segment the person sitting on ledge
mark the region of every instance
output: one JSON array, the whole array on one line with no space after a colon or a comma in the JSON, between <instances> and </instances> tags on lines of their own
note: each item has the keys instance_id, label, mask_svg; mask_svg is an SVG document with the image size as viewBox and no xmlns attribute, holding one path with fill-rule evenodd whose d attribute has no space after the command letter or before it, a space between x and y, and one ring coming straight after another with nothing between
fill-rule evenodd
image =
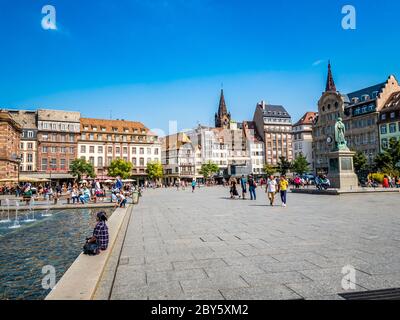
<instances>
[{"instance_id":1,"label":"person sitting on ledge","mask_svg":"<svg viewBox=\"0 0 400 320\"><path fill-rule=\"evenodd\" d=\"M116 195L117 197L116 207L125 208L127 201L127 200L124 194L121 192Z\"/></svg>"},{"instance_id":2,"label":"person sitting on ledge","mask_svg":"<svg viewBox=\"0 0 400 320\"><path fill-rule=\"evenodd\" d=\"M79 196L79 198L82 204L88 203L90 199L90 192L89 190L86 186L83 188L82 195Z\"/></svg>"},{"instance_id":3,"label":"person sitting on ledge","mask_svg":"<svg viewBox=\"0 0 400 320\"><path fill-rule=\"evenodd\" d=\"M105 212L98 212L96 216L96 219L97 223L94 229L92 237L86 242L91 243L97 243L98 247L99 250L104 251L108 248L109 238L109 233L108 228L106 224L107 219L108 220Z\"/></svg>"}]
</instances>

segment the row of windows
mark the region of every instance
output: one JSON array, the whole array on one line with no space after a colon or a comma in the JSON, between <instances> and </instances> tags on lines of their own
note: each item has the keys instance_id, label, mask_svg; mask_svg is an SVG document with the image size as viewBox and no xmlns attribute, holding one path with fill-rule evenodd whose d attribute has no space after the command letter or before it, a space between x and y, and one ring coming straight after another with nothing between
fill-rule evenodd
<instances>
[{"instance_id":1,"label":"row of windows","mask_svg":"<svg viewBox=\"0 0 400 320\"><path fill-rule=\"evenodd\" d=\"M385 138L381 140L381 145L382 149L387 149L389 147L389 143L390 139Z\"/></svg>"},{"instance_id":2,"label":"row of windows","mask_svg":"<svg viewBox=\"0 0 400 320\"><path fill-rule=\"evenodd\" d=\"M33 171L33 165L29 164L25 166L21 165L20 167L20 171Z\"/></svg>"},{"instance_id":3,"label":"row of windows","mask_svg":"<svg viewBox=\"0 0 400 320\"><path fill-rule=\"evenodd\" d=\"M371 112L374 112L376 110L376 106L373 104L370 105L356 108L353 111L353 115L355 116Z\"/></svg>"},{"instance_id":4,"label":"row of windows","mask_svg":"<svg viewBox=\"0 0 400 320\"><path fill-rule=\"evenodd\" d=\"M66 153L74 154L75 152L75 148L73 147L58 147L54 146L52 147L46 146L42 146L42 153L55 153L68 154Z\"/></svg>"},{"instance_id":5,"label":"row of windows","mask_svg":"<svg viewBox=\"0 0 400 320\"><path fill-rule=\"evenodd\" d=\"M80 148L80 152L85 154L88 150L89 153L95 153L95 146L89 146L88 149L86 145L81 145ZM139 150L139 154L145 154L145 148L140 148L132 147L131 149L131 153L136 155ZM113 146L108 146L107 149L107 153L112 155L114 148ZM97 146L97 153L103 153L103 146ZM122 147L122 153L124 154L128 154L128 147ZM121 147L115 147L115 153L120 154L121 152ZM147 155L151 155L152 153L152 148L146 148ZM158 155L159 153L159 148L155 148L154 151L154 155Z\"/></svg>"},{"instance_id":6,"label":"row of windows","mask_svg":"<svg viewBox=\"0 0 400 320\"><path fill-rule=\"evenodd\" d=\"M398 130L400 133L400 121L397 125L397 123L391 123L389 124L390 125L384 124L380 126L380 131L383 136L383 134L392 133L396 133ZM389 130L388 128L389 126Z\"/></svg>"},{"instance_id":7,"label":"row of windows","mask_svg":"<svg viewBox=\"0 0 400 320\"><path fill-rule=\"evenodd\" d=\"M38 128L41 130L45 130L64 131L70 131L79 132L80 130L80 124L67 123L49 122L45 122L39 121L38 124Z\"/></svg>"},{"instance_id":8,"label":"row of windows","mask_svg":"<svg viewBox=\"0 0 400 320\"><path fill-rule=\"evenodd\" d=\"M43 134L39 135L39 140L45 141L60 142L68 142L66 141L73 143L75 142L75 135L71 134L70 135L62 134L58 134L52 133L54 134Z\"/></svg>"},{"instance_id":9,"label":"row of windows","mask_svg":"<svg viewBox=\"0 0 400 320\"><path fill-rule=\"evenodd\" d=\"M41 165L41 170L45 171L50 169L51 170L58 170L56 169L66 170L67 168L67 159L60 159L58 162L56 158L49 158L51 159L46 158L42 158ZM70 168L72 164L73 159L70 159L68 166L68 168Z\"/></svg>"},{"instance_id":10,"label":"row of windows","mask_svg":"<svg viewBox=\"0 0 400 320\"><path fill-rule=\"evenodd\" d=\"M100 131L105 132L107 131L106 127L100 126L101 127L93 126L92 124L91 129L94 131ZM144 129L133 128L132 131L133 133L137 133L146 134L146 130ZM128 133L130 132L129 128L123 128L123 132ZM118 128L116 127L112 127L112 131L114 132L118 132ZM84 128L85 131L87 131L89 130L89 126L85 125Z\"/></svg>"},{"instance_id":11,"label":"row of windows","mask_svg":"<svg viewBox=\"0 0 400 320\"><path fill-rule=\"evenodd\" d=\"M352 99L352 103L355 104L361 101L367 101L371 99L371 97L369 94L365 94L361 96L361 100L360 97L353 97ZM380 91L374 91L372 94L372 99L374 99L378 96L379 92Z\"/></svg>"},{"instance_id":12,"label":"row of windows","mask_svg":"<svg viewBox=\"0 0 400 320\"><path fill-rule=\"evenodd\" d=\"M21 154L21 156L20 154L21 162L33 163L33 154L29 153L27 153L24 157L24 154Z\"/></svg>"},{"instance_id":13,"label":"row of windows","mask_svg":"<svg viewBox=\"0 0 400 320\"><path fill-rule=\"evenodd\" d=\"M265 131L270 132L290 132L292 131L292 127L290 126L265 126Z\"/></svg>"},{"instance_id":14,"label":"row of windows","mask_svg":"<svg viewBox=\"0 0 400 320\"><path fill-rule=\"evenodd\" d=\"M388 119L388 115L390 119L392 119L396 118L396 112L391 112L390 114L386 114L388 113L381 114L381 120L384 120Z\"/></svg>"},{"instance_id":15,"label":"row of windows","mask_svg":"<svg viewBox=\"0 0 400 320\"><path fill-rule=\"evenodd\" d=\"M136 159L138 158L133 158L132 157L131 162L134 166L138 165L140 166L144 166L151 162L157 162L160 160L157 158L152 159L150 158L145 159L143 158ZM88 157L88 159L84 156L81 156L81 159L86 160L87 160L94 166L101 167L104 165L104 158L100 156L101 157L97 157L97 166L95 162L95 157ZM120 159L120 157L114 157L116 158L111 157L107 157L107 161L106 165L109 166L113 160L118 159ZM128 157L123 157L122 159L126 161L128 161Z\"/></svg>"},{"instance_id":16,"label":"row of windows","mask_svg":"<svg viewBox=\"0 0 400 320\"><path fill-rule=\"evenodd\" d=\"M153 142L155 141L155 137L151 136L137 136L125 135L97 134L96 135L92 133L88 134L82 133L81 136L81 140L100 141L106 141L125 142L129 142L127 141L136 142Z\"/></svg>"},{"instance_id":17,"label":"row of windows","mask_svg":"<svg viewBox=\"0 0 400 320\"><path fill-rule=\"evenodd\" d=\"M29 131L24 130L22 134L22 137L25 138L33 138L34 136L34 131L28 130Z\"/></svg>"},{"instance_id":18,"label":"row of windows","mask_svg":"<svg viewBox=\"0 0 400 320\"><path fill-rule=\"evenodd\" d=\"M26 150L33 150L33 143L29 142L27 143L26 144ZM23 142L21 142L20 147L21 150L25 150L25 143Z\"/></svg>"}]
</instances>

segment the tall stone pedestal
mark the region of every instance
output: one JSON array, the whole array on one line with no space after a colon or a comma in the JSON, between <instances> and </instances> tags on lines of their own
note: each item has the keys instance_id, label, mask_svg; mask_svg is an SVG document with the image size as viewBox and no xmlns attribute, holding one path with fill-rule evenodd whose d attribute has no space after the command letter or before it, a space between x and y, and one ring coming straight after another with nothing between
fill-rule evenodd
<instances>
[{"instance_id":1,"label":"tall stone pedestal","mask_svg":"<svg viewBox=\"0 0 400 320\"><path fill-rule=\"evenodd\" d=\"M330 180L332 189L333 188L345 190L353 190L358 189L358 178L354 171L353 157L356 153L348 150L340 150L329 153L329 174L328 176Z\"/></svg>"}]
</instances>

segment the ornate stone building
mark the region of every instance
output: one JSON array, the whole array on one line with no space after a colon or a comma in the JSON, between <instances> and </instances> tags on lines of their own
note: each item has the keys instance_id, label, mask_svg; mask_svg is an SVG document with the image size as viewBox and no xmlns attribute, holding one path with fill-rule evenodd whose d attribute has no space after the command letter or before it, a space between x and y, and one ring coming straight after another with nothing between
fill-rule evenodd
<instances>
[{"instance_id":1,"label":"ornate stone building","mask_svg":"<svg viewBox=\"0 0 400 320\"><path fill-rule=\"evenodd\" d=\"M95 169L97 175L100 180L105 180L108 178L107 173L107 168L113 160L120 159L133 163L133 169L132 174L138 178L140 182L144 182L146 176L146 167L148 162L161 162L161 146L157 136L151 133L149 129L139 122L120 120L109 120L85 118L80 118L80 127L81 133L78 140L78 157L91 162Z\"/></svg>"},{"instance_id":2,"label":"ornate stone building","mask_svg":"<svg viewBox=\"0 0 400 320\"><path fill-rule=\"evenodd\" d=\"M290 115L283 106L277 105L268 105L263 101L258 103L254 114L254 121L257 133L261 136L264 142L265 154L265 162L270 165L275 165L279 162L279 158L283 156L289 161L293 161L292 138L292 123Z\"/></svg>"},{"instance_id":3,"label":"ornate stone building","mask_svg":"<svg viewBox=\"0 0 400 320\"><path fill-rule=\"evenodd\" d=\"M393 138L400 140L400 90L399 92L393 93L384 106L381 111L379 117L378 126L379 124L380 147L380 151L383 152L389 146L389 141Z\"/></svg>"},{"instance_id":4,"label":"ornate stone building","mask_svg":"<svg viewBox=\"0 0 400 320\"><path fill-rule=\"evenodd\" d=\"M27 174L37 172L37 112L35 111L9 110L9 112L12 117L22 128L22 132L20 146L20 156L21 160L20 167L20 172L27 173Z\"/></svg>"},{"instance_id":5,"label":"ornate stone building","mask_svg":"<svg viewBox=\"0 0 400 320\"><path fill-rule=\"evenodd\" d=\"M19 151L20 138L22 133L22 129L20 125L15 121L7 111L0 111L0 179L13 178L18 178L18 169L20 161L19 159L20 149Z\"/></svg>"},{"instance_id":6,"label":"ornate stone building","mask_svg":"<svg viewBox=\"0 0 400 320\"><path fill-rule=\"evenodd\" d=\"M167 185L174 184L179 180L182 181L186 181L190 182L193 178L196 178L196 166L197 146L194 145L186 133L178 133L161 138L162 152L161 161L164 171L164 181Z\"/></svg>"},{"instance_id":7,"label":"ornate stone building","mask_svg":"<svg viewBox=\"0 0 400 320\"><path fill-rule=\"evenodd\" d=\"M294 158L296 158L300 155L303 155L307 160L310 165L310 168L313 173L314 170L314 164L312 148L312 144L313 140L312 135L312 129L313 123L317 115L317 112L307 112L298 122L293 125L293 150Z\"/></svg>"},{"instance_id":8,"label":"ornate stone building","mask_svg":"<svg viewBox=\"0 0 400 320\"><path fill-rule=\"evenodd\" d=\"M313 127L313 143L314 165L316 172L328 172L328 154L332 149L333 144L334 126L337 119L341 117L346 127L346 139L351 150L364 152L369 162L372 163L375 157L379 152L380 148L379 144L378 119L379 113L382 109L391 95L395 92L400 91L400 87L395 77L391 75L386 82L363 89L347 94L343 94L337 91L333 77L330 62L328 68L328 74L326 88L318 103L318 116L315 121Z\"/></svg>"},{"instance_id":9,"label":"ornate stone building","mask_svg":"<svg viewBox=\"0 0 400 320\"><path fill-rule=\"evenodd\" d=\"M37 121L38 133L37 137L38 143L38 172L40 172L42 177L53 179L71 179L72 177L69 173L70 166L72 162L77 156L77 142L80 132L80 113L67 111L53 110L37 110Z\"/></svg>"},{"instance_id":10,"label":"ornate stone building","mask_svg":"<svg viewBox=\"0 0 400 320\"><path fill-rule=\"evenodd\" d=\"M263 170L265 158L264 143L260 135L256 131L256 124L252 121L245 121L243 124L243 130L247 144L247 149L249 153L250 161L250 167L249 171L254 175L261 175L264 173Z\"/></svg>"}]
</instances>

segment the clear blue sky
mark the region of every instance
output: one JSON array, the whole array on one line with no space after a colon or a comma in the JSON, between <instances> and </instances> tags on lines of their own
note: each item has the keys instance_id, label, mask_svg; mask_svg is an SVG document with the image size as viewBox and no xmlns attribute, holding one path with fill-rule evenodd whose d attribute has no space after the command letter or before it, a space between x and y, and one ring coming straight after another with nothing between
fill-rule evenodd
<instances>
[{"instance_id":1,"label":"clear blue sky","mask_svg":"<svg viewBox=\"0 0 400 320\"><path fill-rule=\"evenodd\" d=\"M315 1L191 0L85 0L48 0L42 1L0 0L0 108L51 108L77 110L87 117L120 118L142 121L147 127L168 130L168 120L178 120L178 129L190 128L198 123L211 124L218 104L220 86L223 82L228 107L236 121L252 119L256 103L262 99L270 103L284 105L296 121L305 111L314 110L325 85L327 60L331 58L336 85L340 91L347 92L385 81L390 74L400 77L399 63L400 49L399 20L400 2L392 0ZM345 30L341 29L342 7L349 2L357 8L357 30ZM57 30L43 30L41 26L41 7L47 4L54 5L57 11Z\"/></svg>"}]
</instances>

